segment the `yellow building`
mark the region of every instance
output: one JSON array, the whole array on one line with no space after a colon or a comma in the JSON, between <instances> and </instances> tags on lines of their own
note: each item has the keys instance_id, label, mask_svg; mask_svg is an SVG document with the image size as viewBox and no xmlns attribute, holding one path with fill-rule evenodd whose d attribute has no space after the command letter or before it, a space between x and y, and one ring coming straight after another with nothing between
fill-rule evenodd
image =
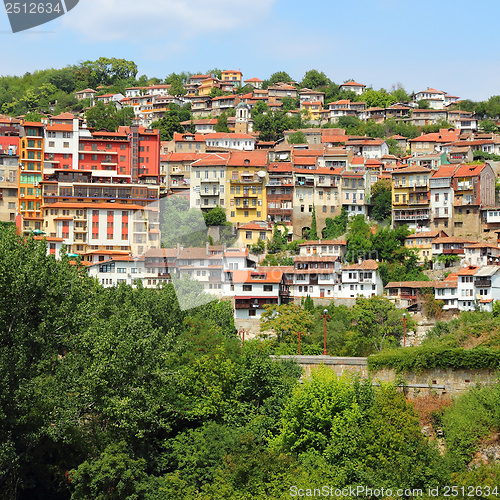
<instances>
[{"instance_id":1,"label":"yellow building","mask_svg":"<svg viewBox=\"0 0 500 500\"><path fill-rule=\"evenodd\" d=\"M217 78L213 77L209 77L201 81L201 82L197 90L199 96L205 96L209 95L212 89L215 88L220 88L220 82Z\"/></svg>"},{"instance_id":2,"label":"yellow building","mask_svg":"<svg viewBox=\"0 0 500 500\"><path fill-rule=\"evenodd\" d=\"M227 180L227 202L226 207L228 219L234 224L241 223L241 224L256 220L267 220L266 178L267 174L268 156L266 151L256 150L251 151L235 151L231 152L227 162L226 172Z\"/></svg>"},{"instance_id":3,"label":"yellow building","mask_svg":"<svg viewBox=\"0 0 500 500\"><path fill-rule=\"evenodd\" d=\"M440 231L435 231L417 232L406 237L405 242L405 246L406 248L415 250L418 256L419 262L425 262L425 260L432 260L432 243L436 238L445 237L449 235L442 230Z\"/></svg>"},{"instance_id":4,"label":"yellow building","mask_svg":"<svg viewBox=\"0 0 500 500\"><path fill-rule=\"evenodd\" d=\"M266 243L267 240L272 238L273 230L273 225L265 221L254 221L237 226L237 239L234 245L239 248L249 248L253 245L257 244L259 239Z\"/></svg>"},{"instance_id":5,"label":"yellow building","mask_svg":"<svg viewBox=\"0 0 500 500\"><path fill-rule=\"evenodd\" d=\"M44 127L42 123L36 122L24 122L20 132L20 139L19 162L20 167L19 178L19 207L22 227L18 228L25 232L36 230L42 230L43 218L41 210L42 195L41 192L41 184L43 173L44 147Z\"/></svg>"},{"instance_id":6,"label":"yellow building","mask_svg":"<svg viewBox=\"0 0 500 500\"><path fill-rule=\"evenodd\" d=\"M241 71L229 70L224 70L221 74L221 81L224 82L230 82L235 84L236 85L241 86L242 79L242 75Z\"/></svg>"},{"instance_id":7,"label":"yellow building","mask_svg":"<svg viewBox=\"0 0 500 500\"><path fill-rule=\"evenodd\" d=\"M399 169L392 172L392 218L394 227L406 224L411 228L416 229L421 229L430 228L430 221L431 215L429 193L429 180L432 173L430 169L423 167L416 167L412 166Z\"/></svg>"},{"instance_id":8,"label":"yellow building","mask_svg":"<svg viewBox=\"0 0 500 500\"><path fill-rule=\"evenodd\" d=\"M309 120L320 120L322 110L323 110L321 101L305 101L301 103L301 108L302 112L306 115Z\"/></svg>"}]
</instances>

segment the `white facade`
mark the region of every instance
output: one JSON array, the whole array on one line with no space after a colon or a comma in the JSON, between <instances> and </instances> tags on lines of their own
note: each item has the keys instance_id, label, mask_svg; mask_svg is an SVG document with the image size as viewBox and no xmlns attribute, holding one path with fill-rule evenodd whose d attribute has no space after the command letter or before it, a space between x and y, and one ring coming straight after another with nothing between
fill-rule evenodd
<instances>
[{"instance_id":1,"label":"white facade","mask_svg":"<svg viewBox=\"0 0 500 500\"><path fill-rule=\"evenodd\" d=\"M245 151L250 151L255 149L255 140L252 136L245 134L229 134L213 133L206 135L206 146L211 147L216 147L228 149L233 149Z\"/></svg>"},{"instance_id":2,"label":"white facade","mask_svg":"<svg viewBox=\"0 0 500 500\"><path fill-rule=\"evenodd\" d=\"M190 184L190 204L191 208L206 209L214 208L218 205L224 208L225 206L226 195L225 191L226 185L226 171L225 160L221 160L221 165L216 166L203 164L201 159L201 167L195 162L191 165Z\"/></svg>"}]
</instances>

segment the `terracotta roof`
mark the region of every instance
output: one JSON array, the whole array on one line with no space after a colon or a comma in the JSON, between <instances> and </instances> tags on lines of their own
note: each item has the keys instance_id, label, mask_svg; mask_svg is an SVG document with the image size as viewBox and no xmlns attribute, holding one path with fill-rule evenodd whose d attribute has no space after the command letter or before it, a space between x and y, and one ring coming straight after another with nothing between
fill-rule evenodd
<instances>
[{"instance_id":1,"label":"terracotta roof","mask_svg":"<svg viewBox=\"0 0 500 500\"><path fill-rule=\"evenodd\" d=\"M365 161L365 158L361 156L357 157L353 157L351 161L351 165L364 165Z\"/></svg>"},{"instance_id":2,"label":"terracotta roof","mask_svg":"<svg viewBox=\"0 0 500 500\"><path fill-rule=\"evenodd\" d=\"M57 119L62 119L67 120L71 119L71 120L75 118L75 115L71 113L67 112L65 112L58 115L54 116L51 117L52 120Z\"/></svg>"},{"instance_id":3,"label":"terracotta roof","mask_svg":"<svg viewBox=\"0 0 500 500\"><path fill-rule=\"evenodd\" d=\"M442 232L439 230L435 231L419 232L418 233L410 234L410 235L406 237L406 239L417 238L435 238Z\"/></svg>"},{"instance_id":4,"label":"terracotta roof","mask_svg":"<svg viewBox=\"0 0 500 500\"><path fill-rule=\"evenodd\" d=\"M340 87L345 86L355 86L366 87L366 85L358 83L354 81L351 81L344 83L340 85Z\"/></svg>"},{"instance_id":5,"label":"terracotta roof","mask_svg":"<svg viewBox=\"0 0 500 500\"><path fill-rule=\"evenodd\" d=\"M456 237L439 237L441 238L437 238L433 241L433 245L436 244L457 243L469 244L474 243L474 241L466 238Z\"/></svg>"},{"instance_id":6,"label":"terracotta roof","mask_svg":"<svg viewBox=\"0 0 500 500\"><path fill-rule=\"evenodd\" d=\"M232 151L229 156L227 164L228 166L232 166L261 167L266 168L268 162L267 151L255 150L251 151Z\"/></svg>"},{"instance_id":7,"label":"terracotta roof","mask_svg":"<svg viewBox=\"0 0 500 500\"><path fill-rule=\"evenodd\" d=\"M206 140L215 139L250 139L254 140L254 137L248 134L225 133L220 133L214 132L216 133L210 133L206 134L205 138Z\"/></svg>"},{"instance_id":8,"label":"terracotta roof","mask_svg":"<svg viewBox=\"0 0 500 500\"><path fill-rule=\"evenodd\" d=\"M71 124L55 124L51 125L47 125L45 130L52 131L68 131L72 132L73 130L73 125Z\"/></svg>"},{"instance_id":9,"label":"terracotta roof","mask_svg":"<svg viewBox=\"0 0 500 500\"><path fill-rule=\"evenodd\" d=\"M346 245L346 241L344 240L312 240L314 241L310 241L303 243L299 244L299 246L304 246L304 247L316 245Z\"/></svg>"},{"instance_id":10,"label":"terracotta roof","mask_svg":"<svg viewBox=\"0 0 500 500\"><path fill-rule=\"evenodd\" d=\"M272 173L273 172L281 172L285 173L286 172L291 173L292 171L292 163L290 162L273 162L269 164L268 171Z\"/></svg>"},{"instance_id":11,"label":"terracotta roof","mask_svg":"<svg viewBox=\"0 0 500 500\"><path fill-rule=\"evenodd\" d=\"M398 169L399 170L393 172L393 174L397 174L416 173L429 173L433 172L428 168L419 166L407 166L409 167L405 167Z\"/></svg>"},{"instance_id":12,"label":"terracotta roof","mask_svg":"<svg viewBox=\"0 0 500 500\"><path fill-rule=\"evenodd\" d=\"M496 245L490 243L482 242L478 242L476 243L472 243L464 246L464 248L493 248L499 250L500 250L500 248Z\"/></svg>"},{"instance_id":13,"label":"terracotta roof","mask_svg":"<svg viewBox=\"0 0 500 500\"><path fill-rule=\"evenodd\" d=\"M238 227L238 230L251 230L268 231L272 231L273 229L268 226L266 222L265 225L260 225L254 222L251 222L244 225Z\"/></svg>"},{"instance_id":14,"label":"terracotta roof","mask_svg":"<svg viewBox=\"0 0 500 500\"><path fill-rule=\"evenodd\" d=\"M377 270L378 268L378 264L375 260L369 259L364 261L360 264L356 263L356 264L349 265L343 268L343 270Z\"/></svg>"},{"instance_id":15,"label":"terracotta roof","mask_svg":"<svg viewBox=\"0 0 500 500\"><path fill-rule=\"evenodd\" d=\"M437 288L441 289L450 288L456 288L457 286L457 277L451 278L453 279L448 279L449 277L445 280L440 282L441 281L436 281L434 287Z\"/></svg>"},{"instance_id":16,"label":"terracotta roof","mask_svg":"<svg viewBox=\"0 0 500 500\"><path fill-rule=\"evenodd\" d=\"M147 258L173 258L177 257L177 249L175 248L151 248L143 255Z\"/></svg>"},{"instance_id":17,"label":"terracotta roof","mask_svg":"<svg viewBox=\"0 0 500 500\"><path fill-rule=\"evenodd\" d=\"M461 165L457 170L454 175L454 177L458 178L459 177L466 177L479 176L481 172L485 167L485 163L480 165Z\"/></svg>"},{"instance_id":18,"label":"terracotta roof","mask_svg":"<svg viewBox=\"0 0 500 500\"><path fill-rule=\"evenodd\" d=\"M439 178L451 178L459 167L457 165L453 166L442 166L438 168L439 169L435 171L431 177L432 179Z\"/></svg>"},{"instance_id":19,"label":"terracotta roof","mask_svg":"<svg viewBox=\"0 0 500 500\"><path fill-rule=\"evenodd\" d=\"M203 134L195 133L196 134L188 133L184 133L174 132L173 139L174 141L179 142L177 141L194 142L205 142L206 138L207 137ZM186 138L189 137L189 139Z\"/></svg>"},{"instance_id":20,"label":"terracotta roof","mask_svg":"<svg viewBox=\"0 0 500 500\"><path fill-rule=\"evenodd\" d=\"M261 268L257 271L245 271L241 270L233 271L232 275L232 279L234 283L253 283L257 284L262 283L280 283L284 272L282 269L275 267L268 269L264 270ZM264 279L260 277L265 276Z\"/></svg>"},{"instance_id":21,"label":"terracotta roof","mask_svg":"<svg viewBox=\"0 0 500 500\"><path fill-rule=\"evenodd\" d=\"M419 93L434 93L441 94L445 95L446 93L442 91L437 90L433 88L428 88L428 89L418 92Z\"/></svg>"},{"instance_id":22,"label":"terracotta roof","mask_svg":"<svg viewBox=\"0 0 500 500\"><path fill-rule=\"evenodd\" d=\"M434 287L436 282L434 281L403 281L401 282L389 282L385 287L386 289L391 288L423 288Z\"/></svg>"},{"instance_id":23,"label":"terracotta roof","mask_svg":"<svg viewBox=\"0 0 500 500\"><path fill-rule=\"evenodd\" d=\"M262 82L264 81L258 78L254 77L255 78L251 78L249 79L243 81L245 82Z\"/></svg>"},{"instance_id":24,"label":"terracotta roof","mask_svg":"<svg viewBox=\"0 0 500 500\"><path fill-rule=\"evenodd\" d=\"M458 276L471 275L475 275L477 271L480 267L478 266L467 266L459 271L457 274Z\"/></svg>"}]
</instances>

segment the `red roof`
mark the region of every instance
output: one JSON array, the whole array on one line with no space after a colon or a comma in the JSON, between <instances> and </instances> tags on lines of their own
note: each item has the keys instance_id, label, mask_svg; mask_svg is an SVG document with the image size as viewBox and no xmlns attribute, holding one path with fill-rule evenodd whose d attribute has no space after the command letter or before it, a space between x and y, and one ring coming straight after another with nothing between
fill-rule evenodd
<instances>
[{"instance_id":1,"label":"red roof","mask_svg":"<svg viewBox=\"0 0 500 500\"><path fill-rule=\"evenodd\" d=\"M479 176L481 172L485 167L485 163L480 165L461 165L457 170L454 175L454 177L466 177Z\"/></svg>"},{"instance_id":2,"label":"red roof","mask_svg":"<svg viewBox=\"0 0 500 500\"><path fill-rule=\"evenodd\" d=\"M255 78L248 79L243 82L263 82L263 80L253 77Z\"/></svg>"},{"instance_id":3,"label":"red roof","mask_svg":"<svg viewBox=\"0 0 500 500\"><path fill-rule=\"evenodd\" d=\"M48 125L46 126L46 130L53 131L73 131L73 125L71 124L56 124L52 125Z\"/></svg>"},{"instance_id":4,"label":"red roof","mask_svg":"<svg viewBox=\"0 0 500 500\"><path fill-rule=\"evenodd\" d=\"M456 165L454 166L442 166L438 168L439 169L435 171L432 176L433 179L438 178L451 178L456 171L459 167Z\"/></svg>"},{"instance_id":5,"label":"red roof","mask_svg":"<svg viewBox=\"0 0 500 500\"><path fill-rule=\"evenodd\" d=\"M369 259L364 261L360 264L353 264L345 267L343 270L377 270L378 268L378 264L375 260Z\"/></svg>"},{"instance_id":6,"label":"red roof","mask_svg":"<svg viewBox=\"0 0 500 500\"><path fill-rule=\"evenodd\" d=\"M234 283L253 283L257 284L262 283L280 283L283 275L283 271L275 267L267 271L241 271L237 270L232 272L232 278ZM243 297L246 298L254 298L253 296L251 297Z\"/></svg>"},{"instance_id":7,"label":"red roof","mask_svg":"<svg viewBox=\"0 0 500 500\"><path fill-rule=\"evenodd\" d=\"M354 81L351 81L344 83L340 85L341 87L344 86L355 86L366 87L366 85L358 83Z\"/></svg>"},{"instance_id":8,"label":"red roof","mask_svg":"<svg viewBox=\"0 0 500 500\"><path fill-rule=\"evenodd\" d=\"M457 274L458 276L469 275L475 275L477 271L480 267L478 266L467 266L459 271Z\"/></svg>"}]
</instances>

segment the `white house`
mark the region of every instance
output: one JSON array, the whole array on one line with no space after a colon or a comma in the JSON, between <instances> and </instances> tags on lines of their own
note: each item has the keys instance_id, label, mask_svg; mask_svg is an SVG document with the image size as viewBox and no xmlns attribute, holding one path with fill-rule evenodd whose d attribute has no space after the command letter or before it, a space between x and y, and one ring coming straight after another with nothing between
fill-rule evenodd
<instances>
[{"instance_id":1,"label":"white house","mask_svg":"<svg viewBox=\"0 0 500 500\"><path fill-rule=\"evenodd\" d=\"M496 245L483 242L479 242L466 245L464 247L465 262L469 265L478 266L498 265L500 261L500 248Z\"/></svg>"},{"instance_id":2,"label":"white house","mask_svg":"<svg viewBox=\"0 0 500 500\"><path fill-rule=\"evenodd\" d=\"M256 270L238 270L232 272L232 288L231 292L234 294L235 306L235 319L260 318L265 309L265 305L281 305L281 291L283 275L283 269L276 267L270 267L268 268L259 268Z\"/></svg>"},{"instance_id":3,"label":"white house","mask_svg":"<svg viewBox=\"0 0 500 500\"><path fill-rule=\"evenodd\" d=\"M227 149L234 149L248 151L255 149L255 138L252 136L247 134L225 133L211 133L206 135L205 141L207 147L217 147Z\"/></svg>"},{"instance_id":4,"label":"white house","mask_svg":"<svg viewBox=\"0 0 500 500\"><path fill-rule=\"evenodd\" d=\"M384 290L382 280L378 273L378 263L373 260L365 260L360 263L349 265L342 269L340 298L355 298L359 296L366 298L372 297L376 295L382 295Z\"/></svg>"},{"instance_id":5,"label":"white house","mask_svg":"<svg viewBox=\"0 0 500 500\"><path fill-rule=\"evenodd\" d=\"M115 255L108 260L103 261L92 264L88 267L88 272L89 276L97 278L100 284L106 288L118 285L122 283L130 285L135 285L140 278L145 286L148 284L144 283L146 276L144 261L144 257L119 256Z\"/></svg>"},{"instance_id":6,"label":"white house","mask_svg":"<svg viewBox=\"0 0 500 500\"><path fill-rule=\"evenodd\" d=\"M358 83L354 81L349 81L345 83L344 83L339 86L340 90L346 91L350 91L354 92L358 95L360 95L365 91L366 87L366 85Z\"/></svg>"}]
</instances>

